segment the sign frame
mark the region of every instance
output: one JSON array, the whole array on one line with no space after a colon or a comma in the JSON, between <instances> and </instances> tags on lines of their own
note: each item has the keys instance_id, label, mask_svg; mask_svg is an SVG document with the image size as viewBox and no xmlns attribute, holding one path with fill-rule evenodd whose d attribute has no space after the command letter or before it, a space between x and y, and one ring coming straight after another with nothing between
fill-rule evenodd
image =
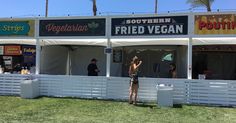
<instances>
[{"instance_id":1,"label":"sign frame","mask_svg":"<svg viewBox=\"0 0 236 123\"><path fill-rule=\"evenodd\" d=\"M149 37L158 36L177 36L175 35L182 36L186 35L185 36L189 34L189 24L189 15L178 15L174 16L134 16L117 17L111 18L111 36L114 37L122 37L141 36ZM168 32L174 32L173 29L175 26L175 24L177 28L178 21L179 22L183 23L182 32L184 33L179 34L175 33L171 34L166 34L162 33L159 29L159 32L157 28L167 28L171 30ZM122 35L121 33L122 27L124 33ZM120 28L120 32L116 30ZM160 27L162 26L167 26L165 27ZM123 28L127 27L127 29L125 29ZM126 34L124 31L124 30L126 30ZM163 21L164 18L164 23Z\"/></svg>"},{"instance_id":2,"label":"sign frame","mask_svg":"<svg viewBox=\"0 0 236 123\"><path fill-rule=\"evenodd\" d=\"M106 18L81 18L79 19L73 18L69 19L45 19L39 20L39 36L42 37L58 37L79 36L83 37L90 36L106 36Z\"/></svg>"},{"instance_id":3,"label":"sign frame","mask_svg":"<svg viewBox=\"0 0 236 123\"><path fill-rule=\"evenodd\" d=\"M236 33L236 13L216 13L218 14L212 13L214 14L195 14L194 16L193 23L194 21L193 30L193 34L197 36L228 36L235 35ZM232 26L233 22L235 24L234 27ZM232 27L235 28L233 30Z\"/></svg>"},{"instance_id":4,"label":"sign frame","mask_svg":"<svg viewBox=\"0 0 236 123\"><path fill-rule=\"evenodd\" d=\"M0 20L0 37L35 37L36 27L35 25L36 21L35 19L19 19L14 20Z\"/></svg>"}]
</instances>

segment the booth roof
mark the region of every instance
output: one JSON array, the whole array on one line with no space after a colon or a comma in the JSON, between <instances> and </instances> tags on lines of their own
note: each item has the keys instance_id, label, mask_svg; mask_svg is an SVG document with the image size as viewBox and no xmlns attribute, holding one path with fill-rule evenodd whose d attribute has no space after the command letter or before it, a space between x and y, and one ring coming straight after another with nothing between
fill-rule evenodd
<instances>
[{"instance_id":1,"label":"booth roof","mask_svg":"<svg viewBox=\"0 0 236 123\"><path fill-rule=\"evenodd\" d=\"M115 39L111 39L112 47L127 46L147 45L188 45L189 38L117 38ZM83 45L102 46L107 46L107 39L43 39L41 43L41 45ZM193 39L193 45L236 45L236 37L206 37L200 38L196 37L194 38ZM0 39L0 44L21 44L36 45L36 39Z\"/></svg>"},{"instance_id":2,"label":"booth roof","mask_svg":"<svg viewBox=\"0 0 236 123\"><path fill-rule=\"evenodd\" d=\"M236 45L236 37L212 37L206 38L206 37L204 38L193 38L193 45Z\"/></svg>"},{"instance_id":3,"label":"booth roof","mask_svg":"<svg viewBox=\"0 0 236 123\"><path fill-rule=\"evenodd\" d=\"M136 39L111 39L112 45L114 47L123 46L127 46L144 45L188 45L188 40L190 39L186 38L138 38Z\"/></svg>"},{"instance_id":4,"label":"booth roof","mask_svg":"<svg viewBox=\"0 0 236 123\"><path fill-rule=\"evenodd\" d=\"M0 39L0 44L25 44L32 45L36 45L36 39Z\"/></svg>"},{"instance_id":5,"label":"booth roof","mask_svg":"<svg viewBox=\"0 0 236 123\"><path fill-rule=\"evenodd\" d=\"M107 39L43 39L41 44L44 45L86 45L101 46L107 46Z\"/></svg>"}]
</instances>

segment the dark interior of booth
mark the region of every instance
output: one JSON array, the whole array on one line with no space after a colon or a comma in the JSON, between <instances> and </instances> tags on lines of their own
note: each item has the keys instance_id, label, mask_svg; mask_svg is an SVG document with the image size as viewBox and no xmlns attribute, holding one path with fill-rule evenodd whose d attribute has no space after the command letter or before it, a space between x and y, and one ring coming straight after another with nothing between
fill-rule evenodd
<instances>
[{"instance_id":1,"label":"dark interior of booth","mask_svg":"<svg viewBox=\"0 0 236 123\"><path fill-rule=\"evenodd\" d=\"M210 79L229 80L236 80L236 45L208 45L206 46L194 46L193 49L193 75L193 79L198 79L200 78L199 75L204 75L205 77L205 79Z\"/></svg>"},{"instance_id":2,"label":"dark interior of booth","mask_svg":"<svg viewBox=\"0 0 236 123\"><path fill-rule=\"evenodd\" d=\"M139 76L141 77L162 78L171 78L170 71L169 73L171 63L175 64L176 66L178 76L176 77L181 78L186 78L186 74L185 68L186 64L186 54L183 52L186 52L187 48L186 46L165 46L158 45L154 46L131 46L123 47L123 57L122 70L122 74L123 78L128 76L128 71L131 61L134 56L138 56L139 58L142 62L142 64L139 69ZM185 61L185 62L181 62L181 61Z\"/></svg>"},{"instance_id":3,"label":"dark interior of booth","mask_svg":"<svg viewBox=\"0 0 236 123\"><path fill-rule=\"evenodd\" d=\"M3 69L3 72L10 73L14 73L16 68L16 65L19 64L19 68L18 69L23 67L29 69L30 69L31 66L35 66L36 56L36 47L33 45L28 45L10 44L5 44L0 46L4 47L3 48L3 54L0 55L0 64ZM20 48L17 48L18 47Z\"/></svg>"}]
</instances>

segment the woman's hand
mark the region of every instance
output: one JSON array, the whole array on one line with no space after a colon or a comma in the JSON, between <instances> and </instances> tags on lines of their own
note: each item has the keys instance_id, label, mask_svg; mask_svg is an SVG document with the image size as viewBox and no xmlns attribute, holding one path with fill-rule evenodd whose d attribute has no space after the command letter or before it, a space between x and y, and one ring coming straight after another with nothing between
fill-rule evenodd
<instances>
[{"instance_id":1,"label":"woman's hand","mask_svg":"<svg viewBox=\"0 0 236 123\"><path fill-rule=\"evenodd\" d=\"M140 59L139 64L142 64L142 61Z\"/></svg>"},{"instance_id":2,"label":"woman's hand","mask_svg":"<svg viewBox=\"0 0 236 123\"><path fill-rule=\"evenodd\" d=\"M140 60L138 65L136 66L140 66L142 63L142 61Z\"/></svg>"}]
</instances>

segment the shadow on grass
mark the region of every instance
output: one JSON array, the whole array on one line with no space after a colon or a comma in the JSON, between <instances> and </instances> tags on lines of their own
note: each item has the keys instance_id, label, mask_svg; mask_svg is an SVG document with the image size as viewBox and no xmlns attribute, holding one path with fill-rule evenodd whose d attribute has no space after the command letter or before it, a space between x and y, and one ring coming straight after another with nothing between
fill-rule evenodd
<instances>
[{"instance_id":1,"label":"shadow on grass","mask_svg":"<svg viewBox=\"0 0 236 123\"><path fill-rule=\"evenodd\" d=\"M157 106L159 105L153 104L139 103L138 104L134 105L138 107L151 108L161 108ZM172 108L182 108L182 105L180 104L174 104Z\"/></svg>"},{"instance_id":2,"label":"shadow on grass","mask_svg":"<svg viewBox=\"0 0 236 123\"><path fill-rule=\"evenodd\" d=\"M135 105L134 106L146 108L151 108L158 107L156 105L152 104L138 103Z\"/></svg>"},{"instance_id":3,"label":"shadow on grass","mask_svg":"<svg viewBox=\"0 0 236 123\"><path fill-rule=\"evenodd\" d=\"M182 108L183 107L182 104L175 104L174 103L173 108Z\"/></svg>"}]
</instances>

